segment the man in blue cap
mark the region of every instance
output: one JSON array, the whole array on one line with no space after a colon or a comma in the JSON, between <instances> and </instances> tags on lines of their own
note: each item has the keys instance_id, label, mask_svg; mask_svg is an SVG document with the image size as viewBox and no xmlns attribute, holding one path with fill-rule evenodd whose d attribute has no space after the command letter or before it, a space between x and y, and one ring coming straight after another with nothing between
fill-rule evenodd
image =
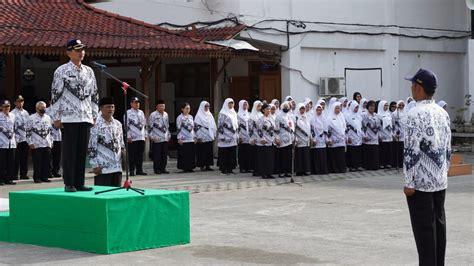
<instances>
[{"instance_id":1,"label":"man in blue cap","mask_svg":"<svg viewBox=\"0 0 474 266\"><path fill-rule=\"evenodd\" d=\"M69 62L57 68L54 74L52 86L51 107L51 114L54 121L54 128L62 128L62 152L63 176L66 192L87 191L93 190L92 188L84 186L85 172L85 162L90 131L90 127L93 125L98 114L99 95L95 77L93 70L89 67L82 64L85 54L85 46L80 40L74 39L66 43L67 54L70 59Z\"/></svg>"},{"instance_id":2,"label":"man in blue cap","mask_svg":"<svg viewBox=\"0 0 474 266\"><path fill-rule=\"evenodd\" d=\"M449 115L432 99L437 87L437 79L434 73L428 70L420 69L414 76L406 79L412 82L411 91L416 104L407 114L407 131L404 141L404 177L405 181L404 192L407 198L413 232L417 248L420 265L444 265L446 245L446 228L444 204L447 185L447 176L451 151L451 136Z\"/></svg>"}]
</instances>

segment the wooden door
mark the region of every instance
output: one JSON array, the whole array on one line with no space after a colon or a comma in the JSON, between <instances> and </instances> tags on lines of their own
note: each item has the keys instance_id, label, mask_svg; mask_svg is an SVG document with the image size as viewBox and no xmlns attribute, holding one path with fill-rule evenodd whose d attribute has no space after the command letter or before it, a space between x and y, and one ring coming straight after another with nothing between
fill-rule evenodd
<instances>
[{"instance_id":1,"label":"wooden door","mask_svg":"<svg viewBox=\"0 0 474 266\"><path fill-rule=\"evenodd\" d=\"M269 102L273 99L281 99L281 85L280 76L278 75L260 75L259 78L259 97L261 100L265 100Z\"/></svg>"},{"instance_id":2,"label":"wooden door","mask_svg":"<svg viewBox=\"0 0 474 266\"><path fill-rule=\"evenodd\" d=\"M230 79L229 88L229 97L233 99L235 103L236 107L238 107L238 102L243 99L248 101L251 99L250 98L249 77L233 77Z\"/></svg>"}]
</instances>

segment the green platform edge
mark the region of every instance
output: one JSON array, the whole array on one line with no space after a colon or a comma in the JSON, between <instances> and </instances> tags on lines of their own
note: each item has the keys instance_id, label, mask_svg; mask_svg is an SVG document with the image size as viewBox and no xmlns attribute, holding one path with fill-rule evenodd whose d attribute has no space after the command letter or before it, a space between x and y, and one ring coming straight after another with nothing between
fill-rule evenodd
<instances>
[{"instance_id":1,"label":"green platform edge","mask_svg":"<svg viewBox=\"0 0 474 266\"><path fill-rule=\"evenodd\" d=\"M62 248L102 254L109 254L190 243L190 231L189 192L185 191L155 190L150 189L145 191L146 196L142 196L132 191L123 190L106 194L94 195L94 191L101 191L110 187L95 187L93 192L64 193L63 188L10 192L10 212L0 213L0 241Z\"/></svg>"}]
</instances>

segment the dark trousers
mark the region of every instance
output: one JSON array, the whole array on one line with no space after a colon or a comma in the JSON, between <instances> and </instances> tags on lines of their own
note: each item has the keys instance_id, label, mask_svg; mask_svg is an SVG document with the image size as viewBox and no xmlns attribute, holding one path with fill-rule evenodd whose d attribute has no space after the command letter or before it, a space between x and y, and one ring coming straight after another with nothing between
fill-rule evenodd
<instances>
[{"instance_id":1,"label":"dark trousers","mask_svg":"<svg viewBox=\"0 0 474 266\"><path fill-rule=\"evenodd\" d=\"M130 173L134 173L136 168L137 173L139 173L143 172L143 158L145 145L145 141L134 141L128 144L129 152L129 167Z\"/></svg>"},{"instance_id":2,"label":"dark trousers","mask_svg":"<svg viewBox=\"0 0 474 266\"><path fill-rule=\"evenodd\" d=\"M238 162L240 170L248 171L251 169L250 164L250 144L239 144L238 147Z\"/></svg>"},{"instance_id":3,"label":"dark trousers","mask_svg":"<svg viewBox=\"0 0 474 266\"><path fill-rule=\"evenodd\" d=\"M91 124L87 123L64 123L62 130L62 159L63 177L65 185L79 187L84 186L85 172L85 163L90 131Z\"/></svg>"},{"instance_id":4,"label":"dark trousers","mask_svg":"<svg viewBox=\"0 0 474 266\"><path fill-rule=\"evenodd\" d=\"M392 162L393 156L392 146L392 142L381 142L379 146L379 151L380 165L385 167L389 166L393 166Z\"/></svg>"},{"instance_id":5,"label":"dark trousers","mask_svg":"<svg viewBox=\"0 0 474 266\"><path fill-rule=\"evenodd\" d=\"M201 168L205 167L209 167L213 165L214 165L213 142L214 141L209 141L211 142L206 142L196 143L196 166Z\"/></svg>"},{"instance_id":6,"label":"dark trousers","mask_svg":"<svg viewBox=\"0 0 474 266\"><path fill-rule=\"evenodd\" d=\"M4 183L4 182L13 180L14 176L14 165L15 149L0 149L0 183Z\"/></svg>"},{"instance_id":7,"label":"dark trousers","mask_svg":"<svg viewBox=\"0 0 474 266\"><path fill-rule=\"evenodd\" d=\"M403 164L404 148L404 142L402 141L396 141L398 142L393 142L393 165L394 167L403 168Z\"/></svg>"},{"instance_id":8,"label":"dark trousers","mask_svg":"<svg viewBox=\"0 0 474 266\"><path fill-rule=\"evenodd\" d=\"M288 146L280 148L276 148L276 151L275 155L277 158L277 164L275 168L278 170L278 174L291 174L292 170L292 158L293 156L292 145L288 145Z\"/></svg>"},{"instance_id":9,"label":"dark trousers","mask_svg":"<svg viewBox=\"0 0 474 266\"><path fill-rule=\"evenodd\" d=\"M50 150L49 146L44 148L36 148L32 150L33 168L33 179L36 180L46 180L51 176L50 163Z\"/></svg>"},{"instance_id":10,"label":"dark trousers","mask_svg":"<svg viewBox=\"0 0 474 266\"><path fill-rule=\"evenodd\" d=\"M60 141L54 141L53 144L53 146L51 150L51 172L54 174L58 174L60 169L61 157L61 151L62 147L61 146L62 142Z\"/></svg>"},{"instance_id":11,"label":"dark trousers","mask_svg":"<svg viewBox=\"0 0 474 266\"><path fill-rule=\"evenodd\" d=\"M119 187L121 186L122 176L122 172L114 172L116 173L101 174L94 177L94 185L97 186L106 186Z\"/></svg>"},{"instance_id":12,"label":"dark trousers","mask_svg":"<svg viewBox=\"0 0 474 266\"><path fill-rule=\"evenodd\" d=\"M235 168L237 164L236 155L237 146L233 146L231 147L219 147L218 150L218 162L219 170L223 173L231 173Z\"/></svg>"},{"instance_id":13,"label":"dark trousers","mask_svg":"<svg viewBox=\"0 0 474 266\"><path fill-rule=\"evenodd\" d=\"M163 172L166 171L167 162L168 150L168 142L160 142L158 143L154 143L152 144L153 158L153 165L154 171L155 173L159 172Z\"/></svg>"},{"instance_id":14,"label":"dark trousers","mask_svg":"<svg viewBox=\"0 0 474 266\"><path fill-rule=\"evenodd\" d=\"M434 192L425 192L417 191L411 196L407 198L412 227L416 243L419 259L419 265L433 265L437 266L444 265L445 260L446 240L446 227L444 203L445 201L445 190Z\"/></svg>"},{"instance_id":15,"label":"dark trousers","mask_svg":"<svg viewBox=\"0 0 474 266\"><path fill-rule=\"evenodd\" d=\"M17 147L15 153L15 157L14 176L16 180L18 177L18 172L20 175L20 177L25 177L27 176L28 168L28 155L29 147L28 143L25 141L17 144Z\"/></svg>"}]
</instances>

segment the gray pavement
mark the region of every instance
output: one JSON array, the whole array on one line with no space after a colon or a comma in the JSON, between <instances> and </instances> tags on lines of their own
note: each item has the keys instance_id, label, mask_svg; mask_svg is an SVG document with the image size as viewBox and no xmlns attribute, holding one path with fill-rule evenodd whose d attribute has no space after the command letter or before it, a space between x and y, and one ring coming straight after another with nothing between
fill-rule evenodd
<instances>
[{"instance_id":1,"label":"gray pavement","mask_svg":"<svg viewBox=\"0 0 474 266\"><path fill-rule=\"evenodd\" d=\"M216 172L197 172L190 174L180 174L140 176L133 179L135 187L187 190L191 192L191 244L179 246L110 255L101 255L21 244L0 243L0 264L71 264L76 265L101 264L210 264L219 265L238 264L315 264L332 265L336 264L381 265L417 265L417 256L405 199L401 189L402 183L401 174L392 170L303 177L295 179L298 184L287 183L288 179L262 180L249 175L221 176ZM446 203L448 234L447 265L474 265L474 186L473 175L450 177ZM61 180L57 179L51 184L34 184L30 181L22 181L16 186L0 186L0 197L6 198L9 191L63 186ZM174 168L174 162L170 162L170 169ZM92 184L90 177L86 183Z\"/></svg>"}]
</instances>

